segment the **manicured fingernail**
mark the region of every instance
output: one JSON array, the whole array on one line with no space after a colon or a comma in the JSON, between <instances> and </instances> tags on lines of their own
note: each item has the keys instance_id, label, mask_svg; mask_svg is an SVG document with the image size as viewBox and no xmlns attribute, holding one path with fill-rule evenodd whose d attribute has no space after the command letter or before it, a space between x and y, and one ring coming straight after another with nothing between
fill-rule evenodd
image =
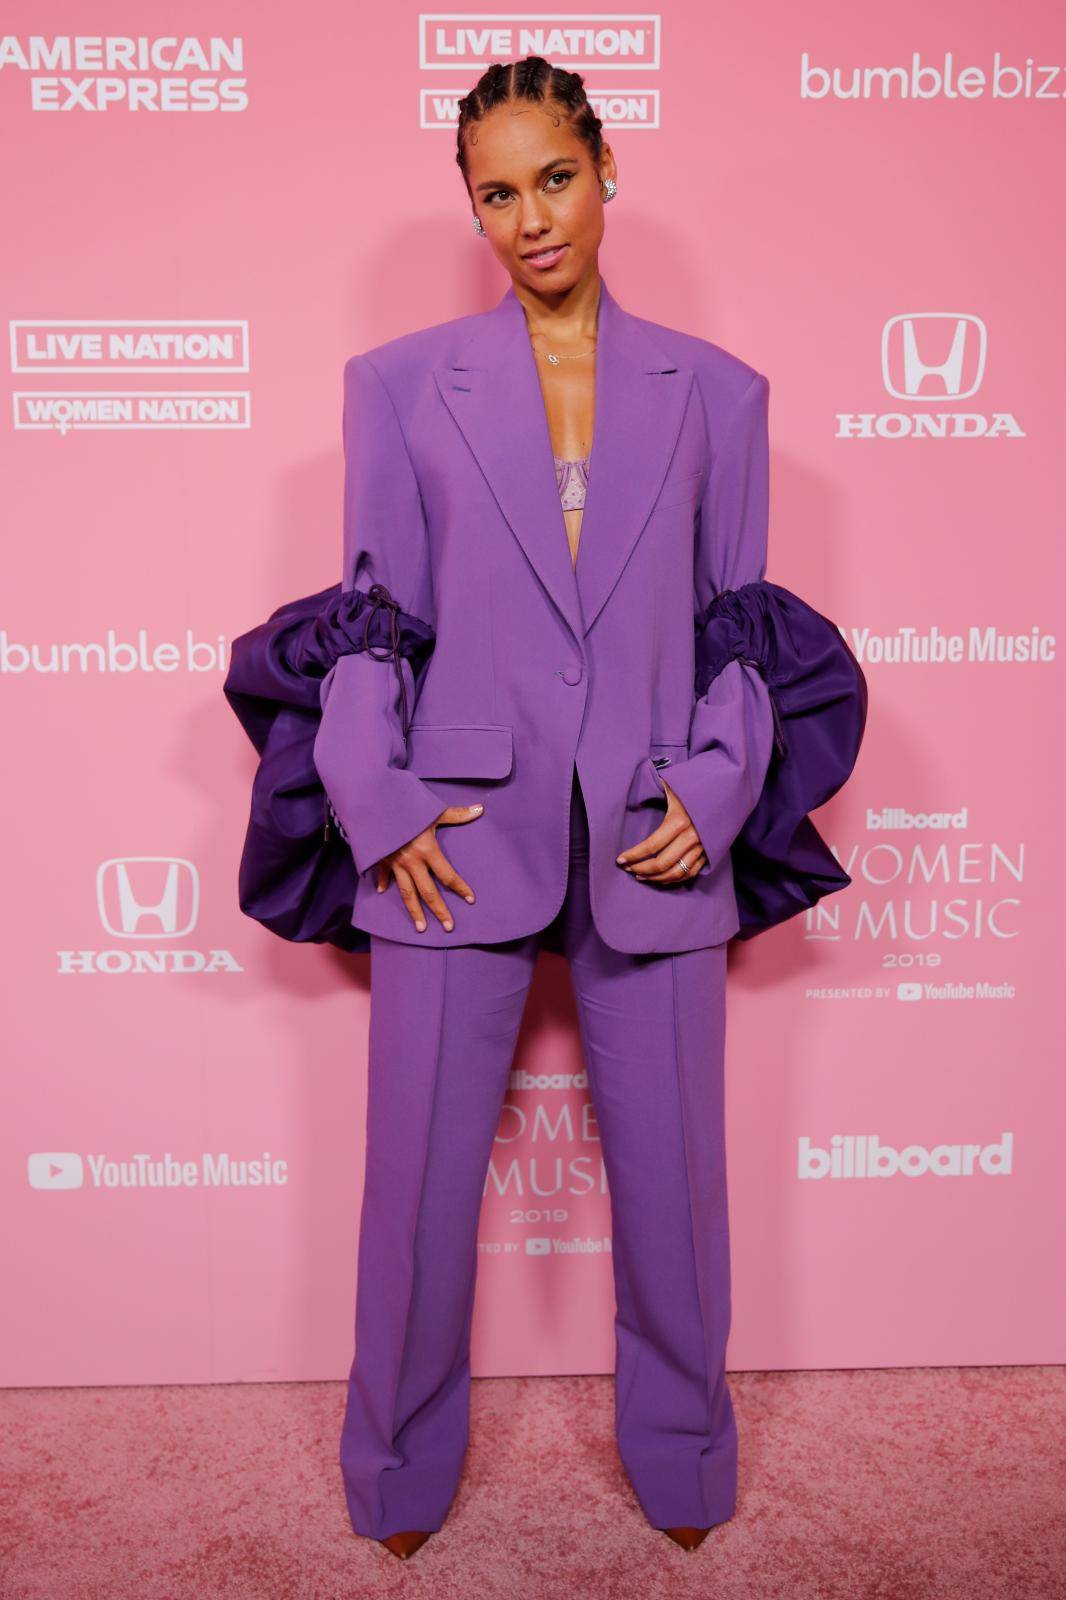
<instances>
[{"instance_id":1,"label":"manicured fingernail","mask_svg":"<svg viewBox=\"0 0 1066 1600\"><path fill-rule=\"evenodd\" d=\"M472 904L475 903L475 897L472 892L464 897L468 903Z\"/></svg>"},{"instance_id":2,"label":"manicured fingernail","mask_svg":"<svg viewBox=\"0 0 1066 1600\"><path fill-rule=\"evenodd\" d=\"M626 859L624 855L618 855L616 859L617 864L626 865Z\"/></svg>"},{"instance_id":3,"label":"manicured fingernail","mask_svg":"<svg viewBox=\"0 0 1066 1600\"><path fill-rule=\"evenodd\" d=\"M425 931L426 925L425 921L417 921L416 924L416 929L420 932Z\"/></svg>"},{"instance_id":4,"label":"manicured fingernail","mask_svg":"<svg viewBox=\"0 0 1066 1600\"><path fill-rule=\"evenodd\" d=\"M470 811L474 813L480 813L484 809L482 804L476 804L469 807Z\"/></svg>"},{"instance_id":5,"label":"manicured fingernail","mask_svg":"<svg viewBox=\"0 0 1066 1600\"><path fill-rule=\"evenodd\" d=\"M450 920L446 920L442 925L445 931L451 931L454 927L454 923Z\"/></svg>"}]
</instances>

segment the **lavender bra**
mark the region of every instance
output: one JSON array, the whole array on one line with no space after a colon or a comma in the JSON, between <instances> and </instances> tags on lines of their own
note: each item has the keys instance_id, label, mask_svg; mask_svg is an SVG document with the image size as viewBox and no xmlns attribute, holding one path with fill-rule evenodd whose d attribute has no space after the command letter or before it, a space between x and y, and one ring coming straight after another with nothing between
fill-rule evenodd
<instances>
[{"instance_id":1,"label":"lavender bra","mask_svg":"<svg viewBox=\"0 0 1066 1600\"><path fill-rule=\"evenodd\" d=\"M562 508L566 510L584 507L587 488L591 454L582 458L566 459L553 455Z\"/></svg>"}]
</instances>

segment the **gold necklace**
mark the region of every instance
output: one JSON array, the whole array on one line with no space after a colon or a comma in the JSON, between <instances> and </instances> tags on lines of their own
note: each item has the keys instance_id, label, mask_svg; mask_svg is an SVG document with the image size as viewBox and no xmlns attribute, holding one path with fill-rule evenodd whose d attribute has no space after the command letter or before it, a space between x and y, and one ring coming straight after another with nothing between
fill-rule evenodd
<instances>
[{"instance_id":1,"label":"gold necklace","mask_svg":"<svg viewBox=\"0 0 1066 1600\"><path fill-rule=\"evenodd\" d=\"M596 346L594 344L592 350L578 353L577 355L561 356L550 353L544 353L549 363L556 365L565 360L580 359L589 355L595 353ZM534 354L542 354L534 345Z\"/></svg>"}]
</instances>

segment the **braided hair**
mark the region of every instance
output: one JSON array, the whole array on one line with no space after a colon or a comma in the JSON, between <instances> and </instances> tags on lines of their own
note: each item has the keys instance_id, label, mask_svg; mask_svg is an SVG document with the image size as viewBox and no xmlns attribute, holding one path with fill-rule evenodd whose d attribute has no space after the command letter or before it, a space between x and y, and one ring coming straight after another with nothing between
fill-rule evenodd
<instances>
[{"instance_id":1,"label":"braided hair","mask_svg":"<svg viewBox=\"0 0 1066 1600\"><path fill-rule=\"evenodd\" d=\"M579 73L553 66L543 56L530 55L512 63L492 63L484 72L471 91L459 99L456 159L469 189L466 155L467 141L477 142L476 125L495 106L521 100L559 108L559 121L565 114L574 133L585 142L598 170L602 147L602 123L588 102L583 79Z\"/></svg>"}]
</instances>

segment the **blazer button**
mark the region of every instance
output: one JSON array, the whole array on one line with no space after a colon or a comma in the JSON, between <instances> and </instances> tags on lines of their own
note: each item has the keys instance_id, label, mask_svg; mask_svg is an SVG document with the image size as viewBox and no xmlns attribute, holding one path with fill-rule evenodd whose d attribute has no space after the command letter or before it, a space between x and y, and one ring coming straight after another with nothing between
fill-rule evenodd
<instances>
[{"instance_id":1,"label":"blazer button","mask_svg":"<svg viewBox=\"0 0 1066 1600\"><path fill-rule=\"evenodd\" d=\"M576 685L581 681L583 673L581 666L572 665L564 669L562 675L564 682L569 685Z\"/></svg>"}]
</instances>

